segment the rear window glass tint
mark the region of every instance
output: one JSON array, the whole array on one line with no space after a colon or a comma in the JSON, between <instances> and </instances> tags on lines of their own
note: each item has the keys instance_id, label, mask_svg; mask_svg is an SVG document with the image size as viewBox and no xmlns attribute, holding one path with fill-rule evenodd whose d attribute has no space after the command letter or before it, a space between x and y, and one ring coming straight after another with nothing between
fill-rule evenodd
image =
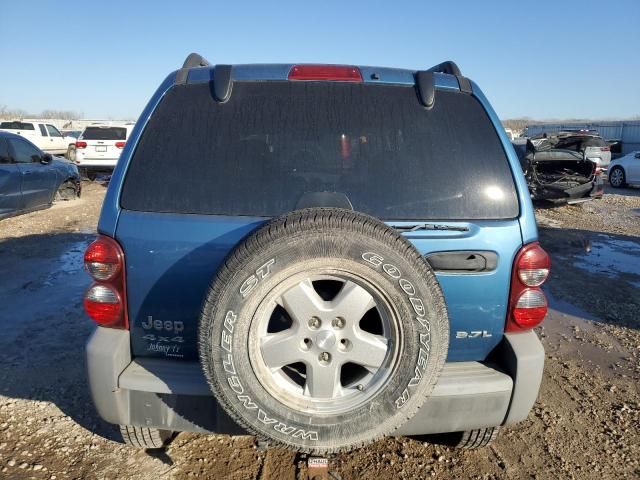
<instances>
[{"instance_id":1,"label":"rear window glass tint","mask_svg":"<svg viewBox=\"0 0 640 480\"><path fill-rule=\"evenodd\" d=\"M87 127L82 135L82 140L126 140L126 128L118 127Z\"/></svg>"},{"instance_id":2,"label":"rear window glass tint","mask_svg":"<svg viewBox=\"0 0 640 480\"><path fill-rule=\"evenodd\" d=\"M34 124L30 123L20 122L12 121L14 122L4 122L0 123L0 128L4 129L27 130L35 130Z\"/></svg>"},{"instance_id":3,"label":"rear window glass tint","mask_svg":"<svg viewBox=\"0 0 640 480\"><path fill-rule=\"evenodd\" d=\"M137 147L126 177L121 202L122 208L143 211L256 216L275 216L295 209L311 196L327 191L346 195L355 210L388 220L447 219L495 219L516 217L519 211L516 193L509 164L497 134L481 105L471 95L438 90L434 108L428 111L419 103L414 87L389 86L324 82L235 82L230 100L222 105L213 99L209 84L175 86L167 93L149 121Z\"/></svg>"}]
</instances>

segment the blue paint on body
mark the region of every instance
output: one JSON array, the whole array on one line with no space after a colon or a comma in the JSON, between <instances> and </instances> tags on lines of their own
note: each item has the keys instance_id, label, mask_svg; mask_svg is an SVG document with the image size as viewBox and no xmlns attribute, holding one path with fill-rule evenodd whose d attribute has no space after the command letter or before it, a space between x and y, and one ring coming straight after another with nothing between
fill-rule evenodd
<instances>
[{"instance_id":1,"label":"blue paint on body","mask_svg":"<svg viewBox=\"0 0 640 480\"><path fill-rule=\"evenodd\" d=\"M154 94L133 131L114 172L104 204L98 228L100 232L117 238L125 250L127 279L128 308L134 356L173 356L187 360L197 360L197 326L200 309L206 292L222 261L240 240L267 220L263 218L151 213L120 210L119 199L129 162L148 120L166 92L174 86L176 72L172 72ZM511 220L445 223L468 227L468 231L419 231L405 234L421 254L454 250L494 251L498 257L497 267L493 272L473 274L438 274L450 315L451 335L448 361L484 360L502 337L506 317L512 262L521 245L538 239L533 208L517 156L495 113L477 85L472 82L473 94L484 107L498 132L512 170L520 207L519 217ZM239 65L233 67L233 80L285 80L292 65ZM413 84L415 71L372 67L361 67L364 81L374 83ZM183 327L179 336L170 331L160 331L142 327L149 324L149 317ZM190 70L188 83L207 82L213 78L213 68L205 67ZM441 89L458 89L458 82L453 75L435 74L436 88ZM486 331L490 336L468 339L456 339L456 331ZM168 353L160 348L165 341L177 336L181 337L182 342L169 342L177 348ZM377 73L376 80L372 79L372 73ZM403 222L390 222L399 226Z\"/></svg>"}]
</instances>

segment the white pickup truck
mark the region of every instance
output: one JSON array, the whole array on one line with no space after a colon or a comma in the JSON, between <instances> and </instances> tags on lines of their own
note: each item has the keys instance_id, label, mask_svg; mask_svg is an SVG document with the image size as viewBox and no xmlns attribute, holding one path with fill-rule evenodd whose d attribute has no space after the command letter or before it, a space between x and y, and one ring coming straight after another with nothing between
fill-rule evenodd
<instances>
[{"instance_id":1,"label":"white pickup truck","mask_svg":"<svg viewBox=\"0 0 640 480\"><path fill-rule=\"evenodd\" d=\"M68 136L63 136L60 132L54 125L35 121L2 121L0 124L0 130L4 130L16 134L20 135L32 142L43 151L49 153L57 155L66 155L68 159L70 155L75 148L75 138Z\"/></svg>"}]
</instances>

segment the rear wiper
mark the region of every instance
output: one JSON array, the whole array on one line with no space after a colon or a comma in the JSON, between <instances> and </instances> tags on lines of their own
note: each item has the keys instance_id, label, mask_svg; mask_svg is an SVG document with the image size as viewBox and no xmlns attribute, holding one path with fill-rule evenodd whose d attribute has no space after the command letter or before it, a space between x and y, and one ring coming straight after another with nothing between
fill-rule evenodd
<instances>
[{"instance_id":1,"label":"rear wiper","mask_svg":"<svg viewBox=\"0 0 640 480\"><path fill-rule=\"evenodd\" d=\"M413 225L409 225L391 226L396 230L402 232L413 232L421 230L436 231L456 231L465 232L469 231L469 228L465 226L456 226L441 224L415 224Z\"/></svg>"}]
</instances>

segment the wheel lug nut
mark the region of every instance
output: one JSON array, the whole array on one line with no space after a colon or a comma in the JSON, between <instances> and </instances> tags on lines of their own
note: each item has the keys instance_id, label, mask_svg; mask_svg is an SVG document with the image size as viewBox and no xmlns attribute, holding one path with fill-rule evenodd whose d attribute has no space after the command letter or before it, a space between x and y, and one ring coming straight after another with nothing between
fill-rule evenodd
<instances>
[{"instance_id":1,"label":"wheel lug nut","mask_svg":"<svg viewBox=\"0 0 640 480\"><path fill-rule=\"evenodd\" d=\"M345 321L343 318L339 317L338 317L332 320L332 326L337 329L342 329L345 325Z\"/></svg>"},{"instance_id":2,"label":"wheel lug nut","mask_svg":"<svg viewBox=\"0 0 640 480\"><path fill-rule=\"evenodd\" d=\"M309 321L308 323L309 327L313 329L317 329L320 327L321 323L320 319L316 317L312 317Z\"/></svg>"},{"instance_id":3,"label":"wheel lug nut","mask_svg":"<svg viewBox=\"0 0 640 480\"><path fill-rule=\"evenodd\" d=\"M319 361L322 363L329 363L331 359L331 356L329 352L322 352L319 356Z\"/></svg>"}]
</instances>

